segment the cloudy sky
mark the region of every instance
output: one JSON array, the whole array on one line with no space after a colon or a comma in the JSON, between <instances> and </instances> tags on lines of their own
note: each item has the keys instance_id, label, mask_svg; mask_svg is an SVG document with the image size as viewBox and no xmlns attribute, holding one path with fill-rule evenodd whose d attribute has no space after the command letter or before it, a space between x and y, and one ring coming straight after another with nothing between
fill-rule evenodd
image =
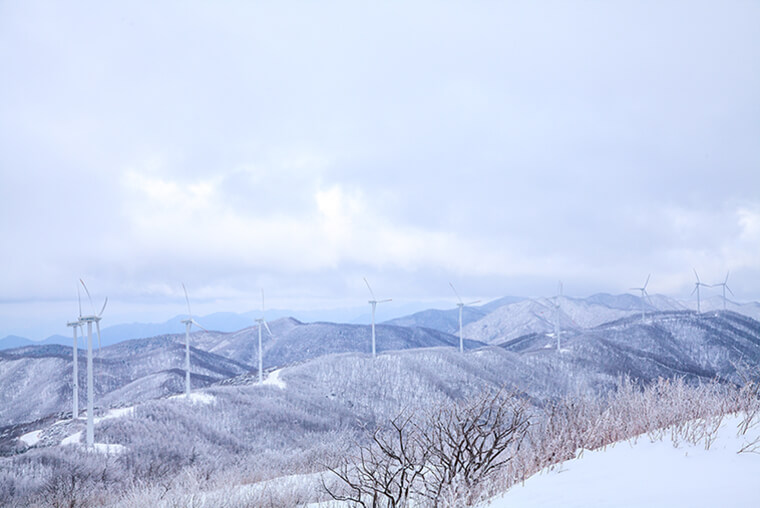
<instances>
[{"instance_id":1,"label":"cloudy sky","mask_svg":"<svg viewBox=\"0 0 760 508\"><path fill-rule=\"evenodd\" d=\"M707 282L718 282L729 268L737 300L760 299L760 5L757 1L507 2L0 2L0 333L37 337L66 332L65 322L76 316L76 280L84 277L97 301L108 295L111 322L163 320L182 312L181 280L187 284L199 313L253 310L260 286L266 288L273 307L300 309L362 305L368 295L361 276L369 277L378 295L399 302L439 302L450 298L449 280L471 297L550 295L561 278L568 294L618 293L640 284L651 271L650 291L687 298L693 284L693 266Z\"/></svg>"}]
</instances>

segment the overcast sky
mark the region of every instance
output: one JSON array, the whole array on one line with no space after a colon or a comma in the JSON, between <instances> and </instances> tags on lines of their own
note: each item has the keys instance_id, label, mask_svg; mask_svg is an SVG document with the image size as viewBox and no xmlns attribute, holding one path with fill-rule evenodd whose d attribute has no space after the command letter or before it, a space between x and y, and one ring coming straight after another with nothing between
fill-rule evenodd
<instances>
[{"instance_id":1,"label":"overcast sky","mask_svg":"<svg viewBox=\"0 0 760 508\"><path fill-rule=\"evenodd\" d=\"M507 2L48 2L0 1L0 336L15 334L38 338L54 333L68 334L65 322L76 317L76 282L82 276L97 300L110 296L110 322L166 319L183 311L181 280L187 285L198 312L254 310L260 286L265 288L274 307L296 309L362 305L368 295L361 276L368 277L378 295L402 302L449 300L451 280L468 297L551 295L562 278L567 294L618 293L641 284L651 271L650 291L687 299L694 283L693 266L708 283L719 282L730 268L730 284L740 302L760 297L760 1Z\"/></svg>"}]
</instances>

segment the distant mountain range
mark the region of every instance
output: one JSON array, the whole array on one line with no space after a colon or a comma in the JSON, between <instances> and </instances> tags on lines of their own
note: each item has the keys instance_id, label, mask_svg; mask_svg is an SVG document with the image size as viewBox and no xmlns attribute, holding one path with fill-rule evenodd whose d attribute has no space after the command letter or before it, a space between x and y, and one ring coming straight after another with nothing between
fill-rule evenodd
<instances>
[{"instance_id":1,"label":"distant mountain range","mask_svg":"<svg viewBox=\"0 0 760 508\"><path fill-rule=\"evenodd\" d=\"M593 386L608 385L616 375L627 374L643 378L681 374L691 376L732 378L731 361L739 358L760 364L760 325L756 320L735 312L708 311L698 315L679 302L656 294L646 302L642 321L641 301L637 296L600 294L587 298L530 299L506 298L481 306L464 308L463 318L466 350L488 350L490 346L519 355L511 360L514 372L503 372L504 380L526 382L516 374L522 372L554 394L562 390L556 386L585 379ZM95 357L96 400L104 407L132 404L181 392L184 378L184 333L161 333L154 336L105 344ZM5 342L16 347L0 351L0 426L70 411L72 392L71 338L61 337L63 344L29 345L23 338L9 337ZM371 353L370 326L321 322L304 323L291 317L270 321L271 334L263 331L264 370L313 362L336 355ZM192 384L197 388L256 373L258 362L258 329L247 315L219 314L202 318L206 327L247 325L233 331L193 332L191 339ZM455 351L458 346L458 309L424 311L377 325L377 352L443 348ZM161 327L177 327L174 322L157 325L125 325L110 327L122 333L146 333ZM85 400L85 355L80 343L79 400ZM563 352L557 355L554 322L559 315ZM749 314L760 313L760 304L731 305ZM706 309L716 303L706 299Z\"/></svg>"},{"instance_id":2,"label":"distant mountain range","mask_svg":"<svg viewBox=\"0 0 760 508\"><path fill-rule=\"evenodd\" d=\"M464 334L474 340L489 341L546 329L554 323L553 306L554 298L541 298L535 299L507 296L482 305L464 307L463 324L470 325ZM641 298L631 294L614 295L606 294L596 294L586 298L561 297L563 304L567 304L562 316L563 328L577 325L581 328L613 318L635 313L641 310ZM178 315L162 323L138 323L120 324L104 327L102 331L102 346L108 346L126 340L172 334L184 333L183 315ZM452 334L458 334L458 308L444 310L430 309L385 321L388 325L424 327ZM256 311L244 313L220 312L196 318L208 329L223 332L234 332L253 325L260 314ZM361 308L327 311L298 312L301 321L322 321L326 319L355 324L365 324L369 322L369 315L364 315ZM33 341L27 338L13 335L0 339L0 350L26 346L55 344L70 346L73 340L71 336L57 334L40 341ZM644 305L647 311L696 310L696 301L680 301L661 295L651 295ZM727 309L760 320L760 303L752 302L740 304L728 300ZM724 307L721 296L712 296L702 300L702 312L720 310ZM292 316L294 312L274 309L266 312L269 320ZM80 336L80 349L85 346ZM477 325L472 324L479 321L483 321Z\"/></svg>"}]
</instances>

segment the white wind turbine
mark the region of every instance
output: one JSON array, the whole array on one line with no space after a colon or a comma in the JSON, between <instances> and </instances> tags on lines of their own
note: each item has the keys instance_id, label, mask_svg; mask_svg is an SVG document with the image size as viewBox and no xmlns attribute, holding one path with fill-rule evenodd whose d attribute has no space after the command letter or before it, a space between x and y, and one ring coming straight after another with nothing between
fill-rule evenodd
<instances>
[{"instance_id":1,"label":"white wind turbine","mask_svg":"<svg viewBox=\"0 0 760 508\"><path fill-rule=\"evenodd\" d=\"M101 317L106 307L108 299L106 298L99 314L95 312L90 294L83 280L79 280L86 293L91 306L93 309L93 314L89 316L80 316L79 321L80 325L87 323L88 338L87 345L87 411L86 434L86 442L88 447L94 446L94 389L93 366L92 324L95 323L97 332L99 348L101 340L100 324ZM81 312L81 302L80 304L80 314Z\"/></svg>"},{"instance_id":2,"label":"white wind turbine","mask_svg":"<svg viewBox=\"0 0 760 508\"><path fill-rule=\"evenodd\" d=\"M463 353L463 307L473 305L480 302L480 300L475 301L471 302L465 304L460 297L452 283L450 281L450 285L456 296L458 301L457 305L459 309L459 345L460 353Z\"/></svg>"},{"instance_id":3,"label":"white wind turbine","mask_svg":"<svg viewBox=\"0 0 760 508\"><path fill-rule=\"evenodd\" d=\"M73 331L73 400L72 420L77 420L79 417L79 402L78 369L78 338L77 329L83 327L83 323L81 319L81 298L79 295L79 286L77 286L79 305L79 318L75 321L67 323L67 326L72 327Z\"/></svg>"},{"instance_id":4,"label":"white wind turbine","mask_svg":"<svg viewBox=\"0 0 760 508\"><path fill-rule=\"evenodd\" d=\"M629 288L630 290L639 291L641 292L641 307L642 321L646 320L645 319L645 299L650 300L649 296L646 290L649 281L651 276L651 272L647 277L647 278L643 287L639 287Z\"/></svg>"},{"instance_id":5,"label":"white wind turbine","mask_svg":"<svg viewBox=\"0 0 760 508\"><path fill-rule=\"evenodd\" d=\"M701 313L700 294L700 286L711 287L706 284L701 282L697 273L695 269L693 268L694 273L696 278L695 287L691 294L693 295L696 291L697 299L697 314Z\"/></svg>"},{"instance_id":6,"label":"white wind turbine","mask_svg":"<svg viewBox=\"0 0 760 508\"><path fill-rule=\"evenodd\" d=\"M392 299L386 299L378 301L375 296L365 276L364 280L370 292L372 299L367 302L371 304L372 310L372 323L371 327L372 331L372 354L374 358L376 355L376 346L375 323L375 315L376 305L379 303L384 303L392 301Z\"/></svg>"},{"instance_id":7,"label":"white wind turbine","mask_svg":"<svg viewBox=\"0 0 760 508\"><path fill-rule=\"evenodd\" d=\"M192 325L193 325L205 331L208 331L193 319L188 294L183 282L182 285L185 296L188 310L188 318L181 321L185 325L186 329L185 352L185 392L188 397L191 389L190 384L190 349L189 345L190 341L190 333Z\"/></svg>"},{"instance_id":8,"label":"white wind turbine","mask_svg":"<svg viewBox=\"0 0 760 508\"><path fill-rule=\"evenodd\" d=\"M712 285L712 287L721 286L722 286L723 308L723 310L726 310L727 306L726 305L727 300L726 297L726 289L730 292L732 296L735 296L730 288L730 287L727 286L727 282L729 277L729 271L727 271L726 278L725 276L724 282Z\"/></svg>"},{"instance_id":9,"label":"white wind turbine","mask_svg":"<svg viewBox=\"0 0 760 508\"><path fill-rule=\"evenodd\" d=\"M263 360L262 337L262 324L264 328L265 327L270 336L270 337L274 337L268 325L264 318L264 293L262 288L261 292L262 300L262 310L261 317L255 320L258 324L258 370L259 384L263 384Z\"/></svg>"}]
</instances>

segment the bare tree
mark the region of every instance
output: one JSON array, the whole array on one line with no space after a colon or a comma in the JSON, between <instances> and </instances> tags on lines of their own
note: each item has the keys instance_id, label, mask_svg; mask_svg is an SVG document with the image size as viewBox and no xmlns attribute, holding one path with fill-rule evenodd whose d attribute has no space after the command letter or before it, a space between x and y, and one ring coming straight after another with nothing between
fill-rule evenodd
<instances>
[{"instance_id":1,"label":"bare tree","mask_svg":"<svg viewBox=\"0 0 760 508\"><path fill-rule=\"evenodd\" d=\"M443 496L460 498L471 493L474 487L507 465L519 450L528 430L530 423L527 403L515 394L498 391L494 393L483 393L473 399L441 408L431 415L418 430L419 445L428 452L430 457L423 480L424 486L423 495L437 505L441 503Z\"/></svg>"},{"instance_id":2,"label":"bare tree","mask_svg":"<svg viewBox=\"0 0 760 508\"><path fill-rule=\"evenodd\" d=\"M485 393L471 400L441 408L419 421L399 414L387 427L372 432L369 445L360 445L355 456L345 460L338 466L329 468L341 482L342 492L323 484L325 491L335 500L346 501L365 507L389 506L394 507L406 506L409 500L414 499L436 505L442 504L444 498L465 498L475 486L505 466L519 449L529 427L527 405L513 394Z\"/></svg>"},{"instance_id":3,"label":"bare tree","mask_svg":"<svg viewBox=\"0 0 760 508\"><path fill-rule=\"evenodd\" d=\"M412 416L405 416L403 412L389 422L388 427L376 429L371 435L370 444L359 446L357 455L344 460L338 467L327 467L330 471L336 475L344 488L344 493L340 493L322 483L324 490L335 500L351 502L364 507L378 507L382 506L397 507L405 506L407 500L422 477L427 460L427 451L420 447L418 437L415 433L415 426L411 424Z\"/></svg>"}]
</instances>

